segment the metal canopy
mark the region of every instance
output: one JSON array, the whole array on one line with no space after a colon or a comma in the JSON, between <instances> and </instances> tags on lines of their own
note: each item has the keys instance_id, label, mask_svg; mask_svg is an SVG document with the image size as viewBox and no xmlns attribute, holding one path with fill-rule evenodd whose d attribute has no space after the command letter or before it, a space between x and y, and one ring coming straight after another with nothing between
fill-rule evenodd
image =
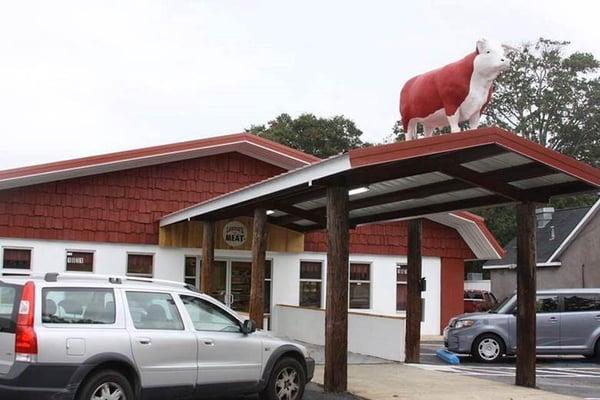
<instances>
[{"instance_id":1,"label":"metal canopy","mask_svg":"<svg viewBox=\"0 0 600 400\"><path fill-rule=\"evenodd\" d=\"M348 186L350 192L350 226L375 222L409 218L431 214L517 202L535 202L546 203L553 196L596 190L600 187L600 170L551 150L498 128L485 128L470 131L354 150L280 175L165 216L159 223L163 226L191 219L217 220L252 214L256 207L272 210L268 222L301 232L323 229L326 224L326 188L332 184Z\"/></svg>"}]
</instances>

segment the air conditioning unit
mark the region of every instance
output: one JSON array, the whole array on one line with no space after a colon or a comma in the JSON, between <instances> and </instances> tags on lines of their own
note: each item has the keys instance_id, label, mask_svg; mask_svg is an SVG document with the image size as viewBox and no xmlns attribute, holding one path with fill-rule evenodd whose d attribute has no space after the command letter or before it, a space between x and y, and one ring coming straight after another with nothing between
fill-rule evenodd
<instances>
[{"instance_id":1,"label":"air conditioning unit","mask_svg":"<svg viewBox=\"0 0 600 400\"><path fill-rule=\"evenodd\" d=\"M481 273L467 273L467 279L468 281L483 280L483 274Z\"/></svg>"}]
</instances>

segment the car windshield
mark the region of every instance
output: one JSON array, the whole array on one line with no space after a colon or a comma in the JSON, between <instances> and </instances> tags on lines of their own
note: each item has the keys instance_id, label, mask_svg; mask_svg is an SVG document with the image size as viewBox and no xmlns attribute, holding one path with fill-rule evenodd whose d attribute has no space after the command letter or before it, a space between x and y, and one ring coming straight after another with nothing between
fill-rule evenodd
<instances>
[{"instance_id":1,"label":"car windshield","mask_svg":"<svg viewBox=\"0 0 600 400\"><path fill-rule=\"evenodd\" d=\"M513 295L514 296L509 296L506 298L494 308L488 312L492 313L497 313L502 314L509 313L513 307L513 300L515 296Z\"/></svg>"}]
</instances>

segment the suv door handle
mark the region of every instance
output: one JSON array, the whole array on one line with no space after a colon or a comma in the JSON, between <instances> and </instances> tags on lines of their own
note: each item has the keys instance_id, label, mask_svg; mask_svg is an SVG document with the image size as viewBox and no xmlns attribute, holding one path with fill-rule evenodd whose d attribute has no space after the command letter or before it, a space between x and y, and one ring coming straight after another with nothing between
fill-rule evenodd
<instances>
[{"instance_id":1,"label":"suv door handle","mask_svg":"<svg viewBox=\"0 0 600 400\"><path fill-rule=\"evenodd\" d=\"M558 320L557 317L549 317L549 321L554 323L555 322L559 321Z\"/></svg>"},{"instance_id":2,"label":"suv door handle","mask_svg":"<svg viewBox=\"0 0 600 400\"><path fill-rule=\"evenodd\" d=\"M205 345L210 346L214 346L214 341L213 339L205 338L206 339L201 339L202 343Z\"/></svg>"},{"instance_id":3,"label":"suv door handle","mask_svg":"<svg viewBox=\"0 0 600 400\"><path fill-rule=\"evenodd\" d=\"M595 318L596 320L600 321L600 315L596 315Z\"/></svg>"},{"instance_id":4,"label":"suv door handle","mask_svg":"<svg viewBox=\"0 0 600 400\"><path fill-rule=\"evenodd\" d=\"M151 340L150 338L142 337L138 338L137 337L138 342L143 345L150 345L152 341Z\"/></svg>"}]
</instances>

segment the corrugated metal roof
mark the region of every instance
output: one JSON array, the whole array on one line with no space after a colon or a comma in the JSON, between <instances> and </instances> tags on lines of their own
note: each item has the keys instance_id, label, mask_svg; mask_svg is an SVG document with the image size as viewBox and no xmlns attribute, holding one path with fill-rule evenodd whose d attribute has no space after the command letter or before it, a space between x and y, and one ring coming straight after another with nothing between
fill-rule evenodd
<instances>
[{"instance_id":1,"label":"corrugated metal roof","mask_svg":"<svg viewBox=\"0 0 600 400\"><path fill-rule=\"evenodd\" d=\"M506 153L484 159L461 164L464 166L480 173L488 172L509 167L527 164L532 162L532 160L526 157L513 153Z\"/></svg>"},{"instance_id":2,"label":"corrugated metal roof","mask_svg":"<svg viewBox=\"0 0 600 400\"><path fill-rule=\"evenodd\" d=\"M577 179L571 176L561 173L550 175L539 177L533 178L510 182L510 184L518 188L523 189L528 189L546 186L563 183L577 181Z\"/></svg>"}]
</instances>

